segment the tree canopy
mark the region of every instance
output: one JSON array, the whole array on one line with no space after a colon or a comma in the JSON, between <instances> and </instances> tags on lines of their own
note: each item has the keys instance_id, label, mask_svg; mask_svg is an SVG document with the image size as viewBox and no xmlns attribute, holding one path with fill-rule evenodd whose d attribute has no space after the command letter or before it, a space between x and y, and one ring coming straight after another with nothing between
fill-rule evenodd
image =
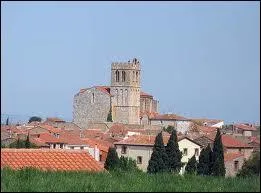
<instances>
[{"instance_id":1,"label":"tree canopy","mask_svg":"<svg viewBox=\"0 0 261 193\"><path fill-rule=\"evenodd\" d=\"M197 163L195 155L193 155L189 160L186 166L185 171L186 173L191 174L196 174L197 168L197 164L199 163Z\"/></svg>"},{"instance_id":2,"label":"tree canopy","mask_svg":"<svg viewBox=\"0 0 261 193\"><path fill-rule=\"evenodd\" d=\"M30 118L28 122L29 123L33 122L34 121L41 122L42 120L40 117L34 116Z\"/></svg>"},{"instance_id":3,"label":"tree canopy","mask_svg":"<svg viewBox=\"0 0 261 193\"><path fill-rule=\"evenodd\" d=\"M105 162L104 167L106 170L114 170L118 168L116 167L120 167L119 166L120 161L117 153L115 148L114 147L110 147L108 151L108 154Z\"/></svg>"}]
</instances>

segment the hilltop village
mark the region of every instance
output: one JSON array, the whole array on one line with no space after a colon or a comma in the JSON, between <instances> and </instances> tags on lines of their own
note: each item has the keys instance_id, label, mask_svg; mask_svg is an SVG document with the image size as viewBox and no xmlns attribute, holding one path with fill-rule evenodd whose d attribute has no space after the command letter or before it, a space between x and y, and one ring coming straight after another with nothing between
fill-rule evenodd
<instances>
[{"instance_id":1,"label":"hilltop village","mask_svg":"<svg viewBox=\"0 0 261 193\"><path fill-rule=\"evenodd\" d=\"M1 145L5 147L18 140L24 140L29 136L30 142L36 145L37 149L17 149L5 148L1 149L1 166L8 166L15 169L28 166L44 169L69 170L83 170L100 171L104 170L104 163L107 157L109 147L115 147L119 157L122 156L133 158L141 170L146 171L151 155L156 135L162 131L164 144L166 145L170 135L165 129L169 126L176 128L179 148L182 153L182 161L184 165L179 173L183 174L189 159L194 155L198 161L201 150L209 144L213 146L214 140L218 127L222 134L222 142L224 150L224 157L226 172L226 176L235 176L237 172L241 169L245 159L249 158L253 152L260 152L260 132L255 125L248 123L237 123L230 125L226 125L223 120L215 119L188 118L175 114L161 114L159 108L159 101L141 88L141 63L135 58L126 62L116 62L111 64L111 84L108 86L100 85L82 89L74 95L73 102L73 122L67 122L59 118L48 118L40 122L35 121L22 125L1 125ZM15 156L16 162L11 161ZM38 162L39 158L43 161Z\"/></svg>"}]
</instances>

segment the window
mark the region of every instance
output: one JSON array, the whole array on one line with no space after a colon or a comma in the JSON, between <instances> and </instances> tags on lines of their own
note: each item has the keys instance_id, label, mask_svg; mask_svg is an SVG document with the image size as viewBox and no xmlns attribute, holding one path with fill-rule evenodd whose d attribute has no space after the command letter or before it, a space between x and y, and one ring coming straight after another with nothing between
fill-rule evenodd
<instances>
[{"instance_id":1,"label":"window","mask_svg":"<svg viewBox=\"0 0 261 193\"><path fill-rule=\"evenodd\" d=\"M92 103L94 103L94 93L92 93Z\"/></svg>"},{"instance_id":2,"label":"window","mask_svg":"<svg viewBox=\"0 0 261 193\"><path fill-rule=\"evenodd\" d=\"M53 148L55 149L56 148L56 144L53 144Z\"/></svg>"},{"instance_id":3,"label":"window","mask_svg":"<svg viewBox=\"0 0 261 193\"><path fill-rule=\"evenodd\" d=\"M127 147L126 146L122 146L121 152L122 154L126 154L127 152Z\"/></svg>"},{"instance_id":4,"label":"window","mask_svg":"<svg viewBox=\"0 0 261 193\"><path fill-rule=\"evenodd\" d=\"M137 156L137 164L142 164L142 156Z\"/></svg>"},{"instance_id":5,"label":"window","mask_svg":"<svg viewBox=\"0 0 261 193\"><path fill-rule=\"evenodd\" d=\"M74 149L75 148L71 146L70 149Z\"/></svg>"},{"instance_id":6,"label":"window","mask_svg":"<svg viewBox=\"0 0 261 193\"><path fill-rule=\"evenodd\" d=\"M185 155L186 157L187 153L187 148L184 148L183 151L183 155Z\"/></svg>"},{"instance_id":7,"label":"window","mask_svg":"<svg viewBox=\"0 0 261 193\"><path fill-rule=\"evenodd\" d=\"M239 150L240 154L242 151L242 149L240 147Z\"/></svg>"},{"instance_id":8,"label":"window","mask_svg":"<svg viewBox=\"0 0 261 193\"><path fill-rule=\"evenodd\" d=\"M99 161L102 161L102 155L100 153L99 157Z\"/></svg>"},{"instance_id":9,"label":"window","mask_svg":"<svg viewBox=\"0 0 261 193\"><path fill-rule=\"evenodd\" d=\"M118 69L115 73L116 75L116 82L119 82L119 73Z\"/></svg>"},{"instance_id":10,"label":"window","mask_svg":"<svg viewBox=\"0 0 261 193\"><path fill-rule=\"evenodd\" d=\"M83 148L85 147L80 147L81 150L85 149Z\"/></svg>"},{"instance_id":11,"label":"window","mask_svg":"<svg viewBox=\"0 0 261 193\"><path fill-rule=\"evenodd\" d=\"M122 82L125 82L126 76L125 71L122 71Z\"/></svg>"},{"instance_id":12,"label":"window","mask_svg":"<svg viewBox=\"0 0 261 193\"><path fill-rule=\"evenodd\" d=\"M136 80L138 83L138 70L136 73Z\"/></svg>"},{"instance_id":13,"label":"window","mask_svg":"<svg viewBox=\"0 0 261 193\"><path fill-rule=\"evenodd\" d=\"M63 144L60 144L60 148L62 149L63 148Z\"/></svg>"},{"instance_id":14,"label":"window","mask_svg":"<svg viewBox=\"0 0 261 193\"><path fill-rule=\"evenodd\" d=\"M199 154L199 149L197 148L195 148L195 156L198 156Z\"/></svg>"},{"instance_id":15,"label":"window","mask_svg":"<svg viewBox=\"0 0 261 193\"><path fill-rule=\"evenodd\" d=\"M234 161L234 171L238 171L238 161Z\"/></svg>"}]
</instances>

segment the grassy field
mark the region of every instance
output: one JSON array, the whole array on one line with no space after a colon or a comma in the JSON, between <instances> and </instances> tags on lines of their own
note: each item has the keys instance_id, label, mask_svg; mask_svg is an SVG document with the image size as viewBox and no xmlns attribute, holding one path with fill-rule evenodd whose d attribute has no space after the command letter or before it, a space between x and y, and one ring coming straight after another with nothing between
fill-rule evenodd
<instances>
[{"instance_id":1,"label":"grassy field","mask_svg":"<svg viewBox=\"0 0 261 193\"><path fill-rule=\"evenodd\" d=\"M18 171L14 171L7 169L1 169L1 192L19 191L22 192L40 192L38 191L47 192L51 191L54 192L58 192L62 191L69 192L107 191L109 192L114 191L122 191L126 192L131 191L146 191L150 192L167 191L171 192L180 191L178 192L191 191L209 192L213 191L222 192L224 191L229 192L260 192L260 177L242 178L225 178L209 177L193 176L189 175L185 176L177 176L169 174L165 174L149 175L145 173L96 173L74 172L43 172L30 169L26 169Z\"/></svg>"}]
</instances>

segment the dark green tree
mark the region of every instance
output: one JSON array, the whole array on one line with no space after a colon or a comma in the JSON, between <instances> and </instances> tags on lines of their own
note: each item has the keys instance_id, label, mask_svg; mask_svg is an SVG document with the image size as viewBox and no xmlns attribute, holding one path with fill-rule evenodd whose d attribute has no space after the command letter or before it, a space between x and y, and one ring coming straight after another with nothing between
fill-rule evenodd
<instances>
[{"instance_id":1,"label":"dark green tree","mask_svg":"<svg viewBox=\"0 0 261 193\"><path fill-rule=\"evenodd\" d=\"M243 165L241 169L238 173L237 176L243 177L257 175L257 176L259 175L260 177L260 152L257 152L253 153L251 157L243 163Z\"/></svg>"},{"instance_id":2,"label":"dark green tree","mask_svg":"<svg viewBox=\"0 0 261 193\"><path fill-rule=\"evenodd\" d=\"M166 172L169 171L168 160L168 158L163 141L163 139L162 132L161 132L156 136L154 145L153 150L151 157L149 161L149 164L147 168L147 172L150 173Z\"/></svg>"},{"instance_id":3,"label":"dark green tree","mask_svg":"<svg viewBox=\"0 0 261 193\"><path fill-rule=\"evenodd\" d=\"M163 126L163 131L168 132L170 135L174 129L174 127L169 125L166 127L168 128L164 127Z\"/></svg>"},{"instance_id":4,"label":"dark green tree","mask_svg":"<svg viewBox=\"0 0 261 193\"><path fill-rule=\"evenodd\" d=\"M197 168L197 164L199 163L197 163L195 155L193 155L189 160L185 168L185 172L189 174L196 174Z\"/></svg>"},{"instance_id":5,"label":"dark green tree","mask_svg":"<svg viewBox=\"0 0 261 193\"><path fill-rule=\"evenodd\" d=\"M34 116L30 118L28 122L29 123L33 122L34 121L41 122L42 120L40 117Z\"/></svg>"},{"instance_id":6,"label":"dark green tree","mask_svg":"<svg viewBox=\"0 0 261 193\"><path fill-rule=\"evenodd\" d=\"M9 116L6 120L6 125L9 125Z\"/></svg>"},{"instance_id":7,"label":"dark green tree","mask_svg":"<svg viewBox=\"0 0 261 193\"><path fill-rule=\"evenodd\" d=\"M179 172L182 166L181 160L182 156L182 152L179 149L178 141L177 138L177 134L175 129L173 129L170 137L167 144L166 148L166 152L168 156L169 162L169 167L171 172Z\"/></svg>"},{"instance_id":8,"label":"dark green tree","mask_svg":"<svg viewBox=\"0 0 261 193\"><path fill-rule=\"evenodd\" d=\"M119 158L115 148L114 147L110 147L108 151L108 154L105 162L104 167L106 170L113 170L117 169L118 166L119 168Z\"/></svg>"},{"instance_id":9,"label":"dark green tree","mask_svg":"<svg viewBox=\"0 0 261 193\"><path fill-rule=\"evenodd\" d=\"M28 133L25 143L25 148L30 148L31 146L31 144L29 138L29 133Z\"/></svg>"},{"instance_id":10,"label":"dark green tree","mask_svg":"<svg viewBox=\"0 0 261 193\"><path fill-rule=\"evenodd\" d=\"M119 169L122 171L140 171L138 167L137 166L136 161L131 158L126 157L122 156L121 155L119 162Z\"/></svg>"},{"instance_id":11,"label":"dark green tree","mask_svg":"<svg viewBox=\"0 0 261 193\"><path fill-rule=\"evenodd\" d=\"M213 149L212 163L211 170L213 176L225 176L225 172L224 157L224 153L222 141L222 136L218 127L216 135L214 142Z\"/></svg>"},{"instance_id":12,"label":"dark green tree","mask_svg":"<svg viewBox=\"0 0 261 193\"><path fill-rule=\"evenodd\" d=\"M199 162L197 168L197 174L202 175L211 175L211 171L212 157L212 151L210 146L208 143L208 146L206 148L202 149L201 153L200 151Z\"/></svg>"},{"instance_id":13,"label":"dark green tree","mask_svg":"<svg viewBox=\"0 0 261 193\"><path fill-rule=\"evenodd\" d=\"M113 122L112 117L112 113L111 108L110 108L107 118L107 122Z\"/></svg>"}]
</instances>

